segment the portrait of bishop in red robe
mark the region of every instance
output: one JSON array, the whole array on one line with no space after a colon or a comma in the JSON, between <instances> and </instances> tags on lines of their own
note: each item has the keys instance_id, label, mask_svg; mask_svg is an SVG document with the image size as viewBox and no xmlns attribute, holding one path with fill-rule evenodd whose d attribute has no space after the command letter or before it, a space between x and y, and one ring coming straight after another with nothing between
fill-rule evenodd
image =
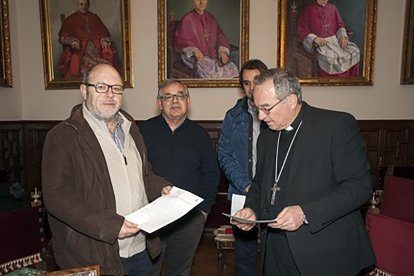
<instances>
[{"instance_id":1,"label":"portrait of bishop in red robe","mask_svg":"<svg viewBox=\"0 0 414 276\"><path fill-rule=\"evenodd\" d=\"M89 0L78 0L79 10L75 12L63 20L61 28L59 32L59 41L63 47L63 52L60 58L58 68L61 73L64 80L69 80L83 77L84 73L97 64L102 63L110 64L119 70L116 60L116 53L115 48L111 46L110 33L98 15L89 11Z\"/></svg>"}]
</instances>

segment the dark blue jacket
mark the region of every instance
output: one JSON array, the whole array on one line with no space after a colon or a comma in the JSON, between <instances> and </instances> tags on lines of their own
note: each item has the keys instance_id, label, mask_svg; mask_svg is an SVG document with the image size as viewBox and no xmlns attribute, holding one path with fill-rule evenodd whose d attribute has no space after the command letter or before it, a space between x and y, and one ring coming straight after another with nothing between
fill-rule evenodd
<instances>
[{"instance_id":1,"label":"dark blue jacket","mask_svg":"<svg viewBox=\"0 0 414 276\"><path fill-rule=\"evenodd\" d=\"M219 164L225 175L229 181L228 198L230 200L233 193L240 194L245 194L244 189L252 183L252 150L253 128L253 119L251 115L248 111L247 97L245 96L237 101L234 107L227 111L223 121L219 141L219 148L218 152Z\"/></svg>"}]
</instances>

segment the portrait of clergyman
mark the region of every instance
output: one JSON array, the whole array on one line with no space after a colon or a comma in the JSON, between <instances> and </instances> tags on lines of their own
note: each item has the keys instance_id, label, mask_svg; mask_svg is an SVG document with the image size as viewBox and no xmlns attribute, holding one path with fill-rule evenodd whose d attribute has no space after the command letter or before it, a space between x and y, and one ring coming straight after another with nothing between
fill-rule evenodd
<instances>
[{"instance_id":1,"label":"portrait of clergyman","mask_svg":"<svg viewBox=\"0 0 414 276\"><path fill-rule=\"evenodd\" d=\"M414 0L407 0L406 5L406 10L404 31L403 50L402 61L401 80L401 84L414 84Z\"/></svg>"},{"instance_id":2,"label":"portrait of clergyman","mask_svg":"<svg viewBox=\"0 0 414 276\"><path fill-rule=\"evenodd\" d=\"M8 0L0 0L0 6L1 10L0 17L0 87L12 87L13 85L12 77L11 60L11 48L10 37L8 4Z\"/></svg>"},{"instance_id":3,"label":"portrait of clergyman","mask_svg":"<svg viewBox=\"0 0 414 276\"><path fill-rule=\"evenodd\" d=\"M168 51L167 53L169 65L167 69L167 78L179 78L184 79L188 78L211 79L230 79L237 78L240 64L240 20L241 0L228 0L224 1L214 0L168 0L166 9L168 22L167 23L167 37Z\"/></svg>"},{"instance_id":4,"label":"portrait of clergyman","mask_svg":"<svg viewBox=\"0 0 414 276\"><path fill-rule=\"evenodd\" d=\"M374 1L366 0L280 0L286 11L286 17L282 19L286 25L284 40L284 65L289 68L300 78L334 78L338 79L361 78L365 75L364 68L371 64L364 64L372 60L365 55L371 55L373 50L365 51L373 45L365 45L365 36L368 31L368 37L372 36L374 16L367 14Z\"/></svg>"},{"instance_id":5,"label":"portrait of clergyman","mask_svg":"<svg viewBox=\"0 0 414 276\"><path fill-rule=\"evenodd\" d=\"M49 73L49 85L58 86L62 83L67 86L77 86L83 75L88 69L99 63L108 63L118 69L125 82L128 80L126 69L130 67L125 61L129 61L129 48L126 42L128 27L128 0L42 0L42 18L45 55L46 73ZM125 31L122 26L127 26ZM125 86L131 86L127 82Z\"/></svg>"}]
</instances>

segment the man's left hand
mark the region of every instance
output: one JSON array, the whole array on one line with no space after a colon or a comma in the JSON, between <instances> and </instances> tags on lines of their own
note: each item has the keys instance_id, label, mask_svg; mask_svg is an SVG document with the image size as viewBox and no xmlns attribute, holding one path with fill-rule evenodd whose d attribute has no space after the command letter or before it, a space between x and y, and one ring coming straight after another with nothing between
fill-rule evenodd
<instances>
[{"instance_id":1,"label":"man's left hand","mask_svg":"<svg viewBox=\"0 0 414 276\"><path fill-rule=\"evenodd\" d=\"M105 49L110 47L110 42L111 41L103 40L101 42L101 47Z\"/></svg>"},{"instance_id":2,"label":"man's left hand","mask_svg":"<svg viewBox=\"0 0 414 276\"><path fill-rule=\"evenodd\" d=\"M162 188L161 194L162 196L169 195L172 188L172 186L166 186Z\"/></svg>"},{"instance_id":3,"label":"man's left hand","mask_svg":"<svg viewBox=\"0 0 414 276\"><path fill-rule=\"evenodd\" d=\"M230 59L228 55L225 51L220 51L219 54L219 58L221 61L223 65L228 63Z\"/></svg>"},{"instance_id":4,"label":"man's left hand","mask_svg":"<svg viewBox=\"0 0 414 276\"><path fill-rule=\"evenodd\" d=\"M341 38L340 36L339 43L341 47L342 48L346 48L348 45L348 38L346 36L342 36Z\"/></svg>"},{"instance_id":5,"label":"man's left hand","mask_svg":"<svg viewBox=\"0 0 414 276\"><path fill-rule=\"evenodd\" d=\"M134 235L138 232L140 231L140 229L137 224L135 224L125 219L121 228L118 235L118 238L121 239Z\"/></svg>"},{"instance_id":6,"label":"man's left hand","mask_svg":"<svg viewBox=\"0 0 414 276\"><path fill-rule=\"evenodd\" d=\"M293 231L297 230L300 226L304 223L305 215L303 211L299 205L293 205L295 206L290 206L286 207L278 214L277 219L276 217L277 222L271 223L268 224L269 227L274 228L278 228L282 230Z\"/></svg>"}]
</instances>

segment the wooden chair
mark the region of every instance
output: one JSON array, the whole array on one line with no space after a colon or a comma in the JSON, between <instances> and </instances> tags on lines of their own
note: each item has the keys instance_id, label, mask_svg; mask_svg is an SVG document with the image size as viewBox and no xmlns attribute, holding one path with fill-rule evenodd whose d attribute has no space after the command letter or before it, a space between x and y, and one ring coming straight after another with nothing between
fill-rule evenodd
<instances>
[{"instance_id":1,"label":"wooden chair","mask_svg":"<svg viewBox=\"0 0 414 276\"><path fill-rule=\"evenodd\" d=\"M214 242L215 240L218 255L218 259L219 267L221 275L223 275L226 265L226 252L230 250L234 250L234 246L235 240L232 230L232 226L230 225L222 225L214 231Z\"/></svg>"},{"instance_id":2,"label":"wooden chair","mask_svg":"<svg viewBox=\"0 0 414 276\"><path fill-rule=\"evenodd\" d=\"M0 227L0 244L1 248L0 253L0 275L31 265L42 262L42 250L47 243L47 239L45 236L45 212L42 206L38 207L30 208L24 208L13 211L0 213L0 219L2 227Z\"/></svg>"},{"instance_id":3,"label":"wooden chair","mask_svg":"<svg viewBox=\"0 0 414 276\"><path fill-rule=\"evenodd\" d=\"M181 58L181 54L175 50L174 41L175 31L178 25L179 20L175 20L175 13L172 9L169 14L168 27L168 34L167 40L168 54L167 59L169 71L168 72L168 78L197 78L198 76L196 66L197 62L194 56L194 63L195 64L194 69L188 68L183 62Z\"/></svg>"},{"instance_id":4,"label":"wooden chair","mask_svg":"<svg viewBox=\"0 0 414 276\"><path fill-rule=\"evenodd\" d=\"M299 15L297 9L297 5L291 5L289 12L289 24L288 35L289 41L286 42L290 45L286 50L287 51L286 55L292 57L287 59L287 68L291 68L291 69L297 76L304 77L318 77L318 63L316 54L311 54L305 51L301 43L298 38L296 30L298 18Z\"/></svg>"}]
</instances>

